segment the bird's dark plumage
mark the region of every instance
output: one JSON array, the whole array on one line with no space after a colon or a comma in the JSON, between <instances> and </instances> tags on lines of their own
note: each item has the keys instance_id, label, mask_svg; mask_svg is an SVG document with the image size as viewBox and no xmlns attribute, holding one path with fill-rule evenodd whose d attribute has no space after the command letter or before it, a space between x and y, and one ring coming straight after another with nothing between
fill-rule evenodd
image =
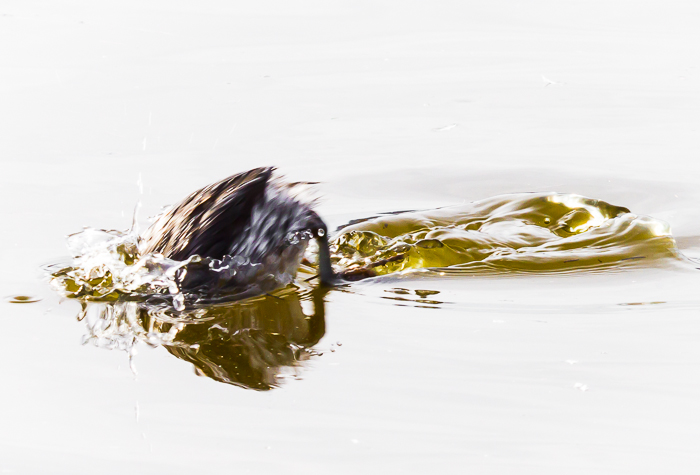
<instances>
[{"instance_id":1,"label":"bird's dark plumage","mask_svg":"<svg viewBox=\"0 0 700 475\"><path fill-rule=\"evenodd\" d=\"M188 286L202 288L216 282L216 286L242 290L255 285L265 291L287 284L293 279L309 239L316 238L319 245L320 275L322 283L329 284L335 277L330 265L326 225L310 206L293 198L285 185L272 179L273 168L265 167L238 174L194 192L162 215L141 237L141 253L160 254L169 259L183 261L195 255L215 260L235 259L235 261L194 266L190 269Z\"/></svg>"},{"instance_id":2,"label":"bird's dark plumage","mask_svg":"<svg viewBox=\"0 0 700 475\"><path fill-rule=\"evenodd\" d=\"M193 255L220 259L231 252L231 247L240 242L251 219L251 213L254 205L263 201L266 187L272 172L273 168L259 168L235 175L194 192L159 218L146 232L143 237L143 253L160 253L171 259L182 261Z\"/></svg>"}]
</instances>

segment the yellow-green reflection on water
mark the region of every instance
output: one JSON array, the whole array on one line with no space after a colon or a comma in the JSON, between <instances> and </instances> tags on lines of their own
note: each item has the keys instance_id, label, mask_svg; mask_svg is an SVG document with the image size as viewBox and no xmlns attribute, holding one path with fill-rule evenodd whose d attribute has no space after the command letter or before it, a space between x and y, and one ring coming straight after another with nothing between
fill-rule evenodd
<instances>
[{"instance_id":1,"label":"yellow-green reflection on water","mask_svg":"<svg viewBox=\"0 0 700 475\"><path fill-rule=\"evenodd\" d=\"M465 205L420 212L407 212L382 216L355 223L342 229L332 242L332 251L335 265L364 275L382 275L418 268L449 268L448 273L569 271L627 264L631 261L677 256L676 244L666 223L652 218L633 214L626 208L576 195L549 193L525 193L499 196Z\"/></svg>"},{"instance_id":2,"label":"yellow-green reflection on water","mask_svg":"<svg viewBox=\"0 0 700 475\"><path fill-rule=\"evenodd\" d=\"M103 348L124 350L133 355L137 344L143 342L155 346L162 346L171 354L194 365L196 373L224 383L257 390L268 390L278 386L284 378L296 375L300 369L300 363L318 354L312 348L325 335L324 289L307 290L290 286L275 293L238 302L224 303L178 312L166 306L154 306L135 301L107 302L90 302L85 305L79 318L85 319L88 331L84 341ZM311 308L305 313L301 305L305 300Z\"/></svg>"}]
</instances>

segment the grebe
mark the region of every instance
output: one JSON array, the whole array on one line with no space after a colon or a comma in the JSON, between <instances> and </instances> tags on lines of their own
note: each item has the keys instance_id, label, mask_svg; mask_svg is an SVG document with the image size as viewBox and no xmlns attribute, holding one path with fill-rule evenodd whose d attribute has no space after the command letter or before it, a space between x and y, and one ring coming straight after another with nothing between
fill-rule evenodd
<instances>
[{"instance_id":1,"label":"grebe","mask_svg":"<svg viewBox=\"0 0 700 475\"><path fill-rule=\"evenodd\" d=\"M307 204L296 199L289 193L289 186L272 179L273 167L262 167L235 175L196 191L159 217L146 231L142 237L140 247L141 254L159 254L176 261L191 261L176 275L180 288L187 291L225 292L247 296L267 292L289 284L293 280L309 241L314 238L318 245L318 276L322 285L333 285L340 279L331 266L326 224Z\"/></svg>"}]
</instances>

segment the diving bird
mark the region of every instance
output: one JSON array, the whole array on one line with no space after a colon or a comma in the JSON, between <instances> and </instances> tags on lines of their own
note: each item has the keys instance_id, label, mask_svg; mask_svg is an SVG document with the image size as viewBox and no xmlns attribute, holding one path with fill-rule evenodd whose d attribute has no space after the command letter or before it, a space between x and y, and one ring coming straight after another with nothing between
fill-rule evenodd
<instances>
[{"instance_id":1,"label":"diving bird","mask_svg":"<svg viewBox=\"0 0 700 475\"><path fill-rule=\"evenodd\" d=\"M310 240L315 239L318 245L318 276L322 285L332 285L340 279L331 267L327 227L310 205L294 197L288 185L273 177L274 167L264 167L237 174L194 192L160 216L141 236L140 254L158 254L175 261L190 261L175 274L179 287L185 291L226 292L247 296L267 292L286 285L292 282Z\"/></svg>"}]
</instances>

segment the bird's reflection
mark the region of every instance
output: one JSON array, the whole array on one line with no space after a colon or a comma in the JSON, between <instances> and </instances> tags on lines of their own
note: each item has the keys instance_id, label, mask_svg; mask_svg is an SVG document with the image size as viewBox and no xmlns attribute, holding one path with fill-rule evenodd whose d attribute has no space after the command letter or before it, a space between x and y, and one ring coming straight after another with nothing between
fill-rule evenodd
<instances>
[{"instance_id":1,"label":"bird's reflection","mask_svg":"<svg viewBox=\"0 0 700 475\"><path fill-rule=\"evenodd\" d=\"M250 302L208 308L209 321L200 324L190 323L177 333L172 345L166 345L166 349L176 357L193 363L198 373L218 381L258 390L268 390L278 385L278 376L282 368L296 365L313 354L311 348L318 343L325 333L323 290L316 289L305 296L296 291L280 296L265 296ZM313 303L313 312L308 315L302 311L301 297L309 298Z\"/></svg>"},{"instance_id":2,"label":"bird's reflection","mask_svg":"<svg viewBox=\"0 0 700 475\"><path fill-rule=\"evenodd\" d=\"M169 353L194 365L197 374L225 383L256 390L267 390L278 387L286 371L297 369L301 362L317 354L313 348L325 334L324 296L327 292L327 288L302 289L290 286L274 294L241 301L212 305L174 314L171 310L160 309L134 302L101 303L97 307L83 309L89 333L86 340L92 340L97 346L128 349L140 341L165 347ZM302 304L308 309L305 314Z\"/></svg>"}]
</instances>

